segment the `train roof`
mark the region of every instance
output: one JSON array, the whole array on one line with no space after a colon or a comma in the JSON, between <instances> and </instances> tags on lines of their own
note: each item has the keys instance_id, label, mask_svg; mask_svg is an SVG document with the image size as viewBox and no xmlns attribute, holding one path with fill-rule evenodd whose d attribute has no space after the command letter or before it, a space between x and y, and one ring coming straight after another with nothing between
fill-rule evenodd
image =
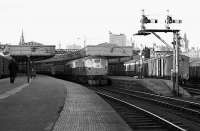
<instances>
[{"instance_id":1,"label":"train roof","mask_svg":"<svg viewBox=\"0 0 200 131\"><path fill-rule=\"evenodd\" d=\"M190 58L190 66L200 66L200 58Z\"/></svg>"},{"instance_id":2,"label":"train roof","mask_svg":"<svg viewBox=\"0 0 200 131\"><path fill-rule=\"evenodd\" d=\"M162 56L150 58L143 59L143 61L147 61L157 59L169 57L172 57L173 55L174 54L170 54L168 55ZM140 60L140 56L138 54L138 58L136 58L132 60L126 62L123 64L127 64L134 63ZM181 54L182 57L185 57L190 58L188 56L184 55Z\"/></svg>"},{"instance_id":3,"label":"train roof","mask_svg":"<svg viewBox=\"0 0 200 131\"><path fill-rule=\"evenodd\" d=\"M190 62L200 62L200 58L190 58Z\"/></svg>"}]
</instances>

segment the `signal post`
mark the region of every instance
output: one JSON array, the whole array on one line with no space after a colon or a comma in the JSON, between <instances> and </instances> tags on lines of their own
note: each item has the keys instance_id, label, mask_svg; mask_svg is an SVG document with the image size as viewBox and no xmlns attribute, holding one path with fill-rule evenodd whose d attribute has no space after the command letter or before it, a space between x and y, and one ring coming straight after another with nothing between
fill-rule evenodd
<instances>
[{"instance_id":1,"label":"signal post","mask_svg":"<svg viewBox=\"0 0 200 131\"><path fill-rule=\"evenodd\" d=\"M144 10L142 10L142 18L140 22L141 22L141 30L137 31L139 32L133 35L142 35L144 36L152 34L155 36L163 43L172 50L173 50L173 66L172 75L173 87L173 91L178 97L179 95L179 43L180 45L179 34L180 30L174 29L170 29L169 24L176 23L182 23L182 21L180 20L176 20L172 19L172 17L168 14L166 19L165 21L166 25L166 29L146 29L145 24L150 23L156 23L159 21L156 19L150 19L144 14ZM172 41L173 47L172 47L157 34L158 33L173 33L173 43ZM169 11L168 12L169 14Z\"/></svg>"}]
</instances>

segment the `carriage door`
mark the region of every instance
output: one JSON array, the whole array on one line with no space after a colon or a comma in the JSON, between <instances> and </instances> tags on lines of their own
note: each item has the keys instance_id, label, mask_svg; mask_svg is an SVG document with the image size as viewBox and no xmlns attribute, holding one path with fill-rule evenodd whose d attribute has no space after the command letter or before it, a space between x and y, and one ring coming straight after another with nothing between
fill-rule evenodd
<instances>
[{"instance_id":1,"label":"carriage door","mask_svg":"<svg viewBox=\"0 0 200 131\"><path fill-rule=\"evenodd\" d=\"M158 77L161 77L161 59L158 59Z\"/></svg>"},{"instance_id":2,"label":"carriage door","mask_svg":"<svg viewBox=\"0 0 200 131\"><path fill-rule=\"evenodd\" d=\"M164 77L165 75L165 63L164 59L161 59L161 68L162 66L161 71L161 77Z\"/></svg>"}]
</instances>

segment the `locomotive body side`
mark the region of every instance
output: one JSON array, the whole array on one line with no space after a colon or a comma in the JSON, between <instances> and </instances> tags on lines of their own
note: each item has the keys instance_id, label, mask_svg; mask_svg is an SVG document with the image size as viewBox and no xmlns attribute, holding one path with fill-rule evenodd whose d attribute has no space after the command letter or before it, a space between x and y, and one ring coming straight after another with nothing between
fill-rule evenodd
<instances>
[{"instance_id":1,"label":"locomotive body side","mask_svg":"<svg viewBox=\"0 0 200 131\"><path fill-rule=\"evenodd\" d=\"M108 63L106 58L100 57L93 57L87 56L89 57L86 57L69 61L60 60L54 61L40 62L36 63L36 71L39 73L41 73L55 76L59 77L63 77L69 80L77 81L83 83L89 83L96 84L101 83L106 83L105 81L107 80L106 77L108 70Z\"/></svg>"},{"instance_id":2,"label":"locomotive body side","mask_svg":"<svg viewBox=\"0 0 200 131\"><path fill-rule=\"evenodd\" d=\"M107 75L108 64L106 59L98 58L89 58L85 60L85 64L86 70L87 75L94 76L94 75L99 76L103 76Z\"/></svg>"},{"instance_id":3,"label":"locomotive body side","mask_svg":"<svg viewBox=\"0 0 200 131\"><path fill-rule=\"evenodd\" d=\"M108 70L108 64L107 59L99 57L85 57L83 58L74 60L66 63L65 66L65 70L67 75L70 76L70 75L76 80L81 82L82 83L88 83L94 85L92 84L97 84L101 83L102 80L106 79L106 77Z\"/></svg>"}]
</instances>

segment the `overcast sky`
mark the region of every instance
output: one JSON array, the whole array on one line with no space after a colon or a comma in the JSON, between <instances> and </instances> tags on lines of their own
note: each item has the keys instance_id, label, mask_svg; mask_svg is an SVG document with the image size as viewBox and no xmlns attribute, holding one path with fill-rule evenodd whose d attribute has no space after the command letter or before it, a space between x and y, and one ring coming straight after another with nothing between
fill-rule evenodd
<instances>
[{"instance_id":1,"label":"overcast sky","mask_svg":"<svg viewBox=\"0 0 200 131\"><path fill-rule=\"evenodd\" d=\"M169 9L171 14L176 18L181 18L184 22L180 25L174 25L174 28L181 28L182 33L186 32L192 46L200 46L200 37L198 31L200 28L200 11L199 2L196 0L4 0L0 0L0 41L3 43L9 43L18 44L22 29L23 27L24 33L25 41L35 41L47 44L53 44L57 45L61 43L63 48L71 44L83 44L83 39L87 39L87 44L91 44L95 45L104 42L108 42L108 32L110 31L114 33L125 33L129 39L140 28L141 9L145 9L146 14L156 18L161 18L166 16L166 10ZM138 44L144 42L145 44L150 43L157 42L157 39L150 39L151 36L143 38L133 37L133 38ZM157 28L164 28L163 19L162 24L158 24ZM151 24L147 26L151 29Z\"/></svg>"}]
</instances>

